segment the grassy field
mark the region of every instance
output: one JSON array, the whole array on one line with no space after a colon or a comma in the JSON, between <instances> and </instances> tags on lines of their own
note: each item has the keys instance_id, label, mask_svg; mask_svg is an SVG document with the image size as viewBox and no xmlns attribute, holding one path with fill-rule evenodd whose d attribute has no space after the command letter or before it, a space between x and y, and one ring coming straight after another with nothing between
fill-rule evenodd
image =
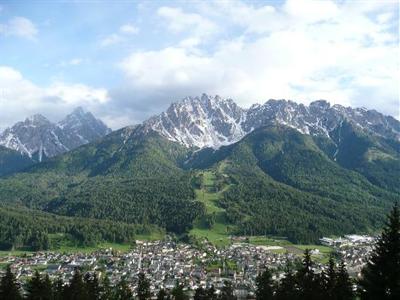
<instances>
[{"instance_id":1,"label":"grassy field","mask_svg":"<svg viewBox=\"0 0 400 300\"><path fill-rule=\"evenodd\" d=\"M50 241L53 246L48 252L73 253L90 253L98 250L111 248L114 250L121 252L126 252L132 249L133 244L109 243L99 243L98 245L90 247L85 247L77 246L67 239L65 237L63 234L49 234ZM165 234L161 232L152 232L151 234L143 235L137 235L136 238L138 240L144 240L149 241L160 240L164 238ZM31 251L17 250L11 251L0 251L0 257L9 256L9 255L16 256L25 256L34 254L35 252ZM0 265L0 270L2 267Z\"/></svg>"},{"instance_id":2,"label":"grassy field","mask_svg":"<svg viewBox=\"0 0 400 300\"><path fill-rule=\"evenodd\" d=\"M217 203L223 192L228 187L226 186L220 191L217 190L216 183L216 174L212 171L204 171L202 174L202 181L200 189L195 189L197 200L201 201L205 206L207 214L213 214L215 217L215 222L211 228L203 228L199 225L202 223L200 219L196 222L194 228L190 232L191 235L199 239L203 239L205 238L217 246L225 246L231 243L229 235L230 227L225 221L225 210L217 205Z\"/></svg>"}]
</instances>

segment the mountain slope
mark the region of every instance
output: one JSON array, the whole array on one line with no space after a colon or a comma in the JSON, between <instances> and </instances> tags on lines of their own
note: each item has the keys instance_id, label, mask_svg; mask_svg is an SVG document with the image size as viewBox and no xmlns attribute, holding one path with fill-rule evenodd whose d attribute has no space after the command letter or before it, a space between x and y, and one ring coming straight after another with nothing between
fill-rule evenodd
<instances>
[{"instance_id":1,"label":"mountain slope","mask_svg":"<svg viewBox=\"0 0 400 300\"><path fill-rule=\"evenodd\" d=\"M283 235L294 241L314 241L322 235L349 232L366 232L378 226L383 219L385 211L393 204L398 195L386 191L372 184L359 174L341 167L327 156L313 140L311 136L301 134L296 130L283 126L268 126L254 131L239 142L216 151L204 150L197 153L188 163L188 167L201 169L210 168L220 177L224 177L234 184L224 193L224 198L219 201L219 205L226 210L227 219L238 228L238 234L267 234Z\"/></svg>"},{"instance_id":2,"label":"mountain slope","mask_svg":"<svg viewBox=\"0 0 400 300\"><path fill-rule=\"evenodd\" d=\"M63 120L57 124L51 122L43 116L38 114L28 118L25 121L17 123L0 134L0 145L19 152L26 155L34 161L42 161L73 149L79 146L95 140L111 132L101 121L97 119L89 112L85 113L81 108L77 108Z\"/></svg>"},{"instance_id":3,"label":"mountain slope","mask_svg":"<svg viewBox=\"0 0 400 300\"><path fill-rule=\"evenodd\" d=\"M142 127L129 127L112 133L101 140L78 148L63 155L34 166L24 172L0 181L0 202L15 203L20 203L29 207L63 215L116 220L130 223L145 224L151 223L159 225L171 231L180 232L191 226L193 219L202 212L203 206L198 202L194 201L194 194L190 184L190 177L179 166L186 157L188 150L179 144L170 142L153 132L144 133Z\"/></svg>"}]
</instances>

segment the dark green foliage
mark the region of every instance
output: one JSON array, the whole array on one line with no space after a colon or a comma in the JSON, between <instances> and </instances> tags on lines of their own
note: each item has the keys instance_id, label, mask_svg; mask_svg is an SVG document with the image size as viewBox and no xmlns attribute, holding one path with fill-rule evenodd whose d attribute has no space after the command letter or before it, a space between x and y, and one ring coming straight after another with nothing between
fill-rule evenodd
<instances>
[{"instance_id":1,"label":"dark green foliage","mask_svg":"<svg viewBox=\"0 0 400 300\"><path fill-rule=\"evenodd\" d=\"M32 250L45 250L51 248L57 248L57 245L51 245L47 234L54 233L59 233L63 235L78 246L92 246L104 241L121 243L133 241L135 233L143 233L147 231L143 226L126 224L112 221L65 217L34 210L27 209L23 207L0 206L0 250L24 249L25 248Z\"/></svg>"},{"instance_id":2,"label":"dark green foliage","mask_svg":"<svg viewBox=\"0 0 400 300\"><path fill-rule=\"evenodd\" d=\"M284 275L284 278L280 281L278 286L276 290L275 298L279 300L295 300L300 298L296 275L294 273L291 268L288 267Z\"/></svg>"},{"instance_id":3,"label":"dark green foliage","mask_svg":"<svg viewBox=\"0 0 400 300\"><path fill-rule=\"evenodd\" d=\"M239 142L216 151L207 149L191 154L191 150L163 138L156 133L141 127L127 128L115 132L98 141L81 147L63 155L33 166L19 173L0 180L0 202L17 205L61 215L93 219L104 219L132 224L160 226L169 231L181 234L191 229L194 220L202 220L202 228L211 228L216 220L212 214L206 214L204 204L195 200L194 187L199 188L200 181L196 179L198 169L209 169L225 182L219 181L215 188L220 192L221 199L216 204L225 210L220 217L230 225L232 234L249 235L274 235L283 236L294 242L316 242L322 235L339 235L352 232L369 232L381 226L386 212L398 197L400 182L399 143L359 132L350 124L343 123L330 139L322 137L314 138L284 126L271 126L255 130ZM51 229L29 230L29 236L17 227L16 232L0 231L0 246L4 249L26 246L32 249L48 249L47 233ZM78 222L76 228L69 227L67 233L84 245L92 245L101 240L121 240L121 233L113 231L109 234L103 230L99 233Z\"/></svg>"},{"instance_id":4,"label":"dark green foliage","mask_svg":"<svg viewBox=\"0 0 400 300\"><path fill-rule=\"evenodd\" d=\"M110 281L107 275L108 274L105 274L101 285L101 295L100 299L103 300L112 300L113 292Z\"/></svg>"},{"instance_id":5,"label":"dark green foliage","mask_svg":"<svg viewBox=\"0 0 400 300\"><path fill-rule=\"evenodd\" d=\"M331 299L344 300L349 300L354 299L353 285L351 280L350 279L345 266L344 262L341 262L339 269L336 276L336 282L334 292Z\"/></svg>"},{"instance_id":6,"label":"dark green foliage","mask_svg":"<svg viewBox=\"0 0 400 300\"><path fill-rule=\"evenodd\" d=\"M166 291L164 289L160 289L160 290L157 295L157 300L166 300L170 298Z\"/></svg>"},{"instance_id":7,"label":"dark green foliage","mask_svg":"<svg viewBox=\"0 0 400 300\"><path fill-rule=\"evenodd\" d=\"M155 133L151 132L144 134L136 128L126 128L119 131L114 132L98 142L86 145L60 156L34 166L23 173L0 180L0 202L19 203L29 207L61 215L89 218L115 220L121 222L137 224L155 224L179 233L185 231L190 228L194 219L203 213L203 205L195 200L190 177L180 166L190 151L182 146L165 140Z\"/></svg>"},{"instance_id":8,"label":"dark green foliage","mask_svg":"<svg viewBox=\"0 0 400 300\"><path fill-rule=\"evenodd\" d=\"M140 299L138 300L143 300L150 299L151 294L150 291L150 282L146 277L144 273L139 273L138 277L137 296Z\"/></svg>"},{"instance_id":9,"label":"dark green foliage","mask_svg":"<svg viewBox=\"0 0 400 300\"><path fill-rule=\"evenodd\" d=\"M226 281L225 280L224 285L221 290L221 293L218 299L221 300L235 300L238 298L234 295L234 291L232 285L233 284L229 281Z\"/></svg>"},{"instance_id":10,"label":"dark green foliage","mask_svg":"<svg viewBox=\"0 0 400 300\"><path fill-rule=\"evenodd\" d=\"M76 269L73 276L70 281L69 285L65 287L64 295L64 299L73 300L84 300L88 299L88 291L82 277L82 274L79 269Z\"/></svg>"},{"instance_id":11,"label":"dark green foliage","mask_svg":"<svg viewBox=\"0 0 400 300\"><path fill-rule=\"evenodd\" d=\"M400 299L400 214L398 204L396 204L388 217L388 222L381 235L371 256L369 261L362 271L362 278L359 283L361 288L360 293L362 299Z\"/></svg>"},{"instance_id":12,"label":"dark green foliage","mask_svg":"<svg viewBox=\"0 0 400 300\"><path fill-rule=\"evenodd\" d=\"M177 300L187 300L190 298L185 294L184 289L183 291L184 286L178 283L176 285L171 292L172 298L172 299Z\"/></svg>"},{"instance_id":13,"label":"dark green foliage","mask_svg":"<svg viewBox=\"0 0 400 300\"><path fill-rule=\"evenodd\" d=\"M54 281L52 285L53 295L54 300L63 300L64 298L64 287L62 279L59 277Z\"/></svg>"},{"instance_id":14,"label":"dark green foliage","mask_svg":"<svg viewBox=\"0 0 400 300\"><path fill-rule=\"evenodd\" d=\"M385 212L397 198L396 194L385 190L372 184L360 174L341 167L329 158L317 145L310 136L302 135L296 131L283 126L273 126L256 130L236 144L221 148L216 155L224 160L213 166L216 172L222 172L229 177L232 184L219 203L226 211L227 220L238 227L238 234L251 235L269 234L288 237L292 242L315 242L323 235L341 234L347 232L366 232L381 225Z\"/></svg>"},{"instance_id":15,"label":"dark green foliage","mask_svg":"<svg viewBox=\"0 0 400 300\"><path fill-rule=\"evenodd\" d=\"M134 298L132 292L127 283L125 279L122 279L117 285L115 289L113 300L133 300Z\"/></svg>"},{"instance_id":16,"label":"dark green foliage","mask_svg":"<svg viewBox=\"0 0 400 300\"><path fill-rule=\"evenodd\" d=\"M271 272L267 267L262 273L257 276L256 281L256 288L257 286L256 295L256 299L259 300L266 300L273 299L273 291L274 291L273 287L272 274Z\"/></svg>"},{"instance_id":17,"label":"dark green foliage","mask_svg":"<svg viewBox=\"0 0 400 300\"><path fill-rule=\"evenodd\" d=\"M19 289L18 285L17 285L15 276L12 272L10 266L7 266L6 270L6 274L1 278L0 285L0 299L9 300L18 300L22 299Z\"/></svg>"},{"instance_id":18,"label":"dark green foliage","mask_svg":"<svg viewBox=\"0 0 400 300\"><path fill-rule=\"evenodd\" d=\"M207 292L204 288L200 287L196 289L194 297L194 300L207 300L210 298L207 298Z\"/></svg>"},{"instance_id":19,"label":"dark green foliage","mask_svg":"<svg viewBox=\"0 0 400 300\"><path fill-rule=\"evenodd\" d=\"M98 278L96 274L94 273L86 273L84 277L84 284L85 282L88 298L88 300L99 300L102 292L100 287Z\"/></svg>"},{"instance_id":20,"label":"dark green foliage","mask_svg":"<svg viewBox=\"0 0 400 300\"><path fill-rule=\"evenodd\" d=\"M42 277L37 270L35 272L31 279L28 281L26 289L26 299L31 300L54 300L52 288L52 284L47 274L42 278Z\"/></svg>"},{"instance_id":21,"label":"dark green foliage","mask_svg":"<svg viewBox=\"0 0 400 300\"><path fill-rule=\"evenodd\" d=\"M322 292L321 283L319 276L314 273L313 268L313 263L311 257L310 250L306 248L304 255L302 266L298 271L296 275L297 277L298 291L300 298L312 300L313 299L321 299Z\"/></svg>"}]
</instances>

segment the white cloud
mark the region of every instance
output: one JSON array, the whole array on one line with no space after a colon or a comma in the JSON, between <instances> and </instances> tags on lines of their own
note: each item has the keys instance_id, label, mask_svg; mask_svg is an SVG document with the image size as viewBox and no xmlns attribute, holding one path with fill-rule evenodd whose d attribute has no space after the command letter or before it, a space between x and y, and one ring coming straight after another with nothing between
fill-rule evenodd
<instances>
[{"instance_id":1,"label":"white cloud","mask_svg":"<svg viewBox=\"0 0 400 300\"><path fill-rule=\"evenodd\" d=\"M186 14L181 9L163 7L158 10L158 14L169 21L168 28L172 31L178 33L201 26L205 19L200 12L209 12L207 21L223 33L237 25L243 29L235 33L236 38L225 39L220 36L215 36L215 49L202 49L196 29L189 32L178 45L151 51L135 51L120 63L135 94L145 94L152 90L150 97L160 96L159 102L164 105L171 101L171 97L162 96L171 93L177 97L205 92L218 94L236 99L245 106L272 98L285 98L307 103L316 99L326 99L333 103L374 108L385 113L395 115L399 105L399 93L396 82L399 78L398 33L388 30L388 22L393 22L392 11L394 5L372 5L367 8L347 2L342 3L327 1L288 1L280 7L264 6L257 7L239 2L225 2L219 1L200 5L198 14Z\"/></svg>"},{"instance_id":2,"label":"white cloud","mask_svg":"<svg viewBox=\"0 0 400 300\"><path fill-rule=\"evenodd\" d=\"M218 31L218 27L213 22L199 14L194 13L190 13L184 12L181 8L169 7L163 6L165 7L161 7L157 10L157 14L161 17L167 22L167 26L169 30L175 33L180 33L189 32L195 37L206 37L214 34Z\"/></svg>"},{"instance_id":3,"label":"white cloud","mask_svg":"<svg viewBox=\"0 0 400 300\"><path fill-rule=\"evenodd\" d=\"M114 45L119 44L128 40L129 36L138 34L140 31L140 29L134 25L130 24L125 24L119 27L118 33L114 33L107 36L103 38L100 42L100 46L102 47L106 47Z\"/></svg>"},{"instance_id":4,"label":"white cloud","mask_svg":"<svg viewBox=\"0 0 400 300\"><path fill-rule=\"evenodd\" d=\"M14 69L6 66L0 66L0 128L3 128L35 113L42 113L54 120L58 120L63 117L67 113L77 106L83 106L95 112L101 110L102 106L107 104L110 99L107 90L100 88L95 88L81 84L68 84L61 82L55 82L49 86L45 87L40 87L23 77L21 73Z\"/></svg>"},{"instance_id":5,"label":"white cloud","mask_svg":"<svg viewBox=\"0 0 400 300\"><path fill-rule=\"evenodd\" d=\"M128 34L135 34L139 33L139 28L134 25L130 24L125 24L121 26L119 30L121 33Z\"/></svg>"},{"instance_id":6,"label":"white cloud","mask_svg":"<svg viewBox=\"0 0 400 300\"><path fill-rule=\"evenodd\" d=\"M14 17L11 19L6 23L0 24L0 34L6 36L15 36L33 40L35 39L38 33L38 30L36 26L33 22L26 18L22 17Z\"/></svg>"}]
</instances>

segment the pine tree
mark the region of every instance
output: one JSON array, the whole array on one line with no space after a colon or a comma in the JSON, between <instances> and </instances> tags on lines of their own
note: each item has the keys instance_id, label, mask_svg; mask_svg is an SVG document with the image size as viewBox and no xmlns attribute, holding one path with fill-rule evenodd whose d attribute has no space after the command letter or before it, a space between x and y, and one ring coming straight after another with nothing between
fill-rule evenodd
<instances>
[{"instance_id":1,"label":"pine tree","mask_svg":"<svg viewBox=\"0 0 400 300\"><path fill-rule=\"evenodd\" d=\"M321 298L321 285L320 278L314 274L313 267L313 263L311 257L310 250L306 248L304 255L302 266L297 273L297 280L299 288L299 296L304 299L312 300Z\"/></svg>"},{"instance_id":2,"label":"pine tree","mask_svg":"<svg viewBox=\"0 0 400 300\"><path fill-rule=\"evenodd\" d=\"M178 283L177 283L173 290L172 289L171 295L172 295L174 300L187 300L188 298L188 297L185 293L183 289L184 286Z\"/></svg>"},{"instance_id":3,"label":"pine tree","mask_svg":"<svg viewBox=\"0 0 400 300\"><path fill-rule=\"evenodd\" d=\"M53 295L53 299L56 300L62 300L65 298L64 295L64 285L62 279L59 277L54 281L52 285Z\"/></svg>"},{"instance_id":4,"label":"pine tree","mask_svg":"<svg viewBox=\"0 0 400 300\"><path fill-rule=\"evenodd\" d=\"M287 265L286 270L284 277L280 282L278 286L276 295L276 299L281 300L294 300L299 299L299 293L296 276L289 265L288 267Z\"/></svg>"},{"instance_id":5,"label":"pine tree","mask_svg":"<svg viewBox=\"0 0 400 300\"><path fill-rule=\"evenodd\" d=\"M327 270L323 272L322 279L324 298L326 300L331 300L336 299L336 295L335 291L337 276L335 265L335 263L332 254L329 258Z\"/></svg>"},{"instance_id":6,"label":"pine tree","mask_svg":"<svg viewBox=\"0 0 400 300\"><path fill-rule=\"evenodd\" d=\"M0 299L14 300L18 300L22 299L15 277L11 270L10 266L8 265L6 269L6 273L2 278L0 282Z\"/></svg>"},{"instance_id":7,"label":"pine tree","mask_svg":"<svg viewBox=\"0 0 400 300\"><path fill-rule=\"evenodd\" d=\"M267 268L262 273L257 276L256 281L256 299L259 300L266 300L273 299L273 286L272 275L271 271Z\"/></svg>"},{"instance_id":8,"label":"pine tree","mask_svg":"<svg viewBox=\"0 0 400 300\"><path fill-rule=\"evenodd\" d=\"M125 279L122 279L117 285L115 291L114 300L132 300L134 299L131 291Z\"/></svg>"},{"instance_id":9,"label":"pine tree","mask_svg":"<svg viewBox=\"0 0 400 300\"><path fill-rule=\"evenodd\" d=\"M144 273L139 273L138 278L137 297L138 295L139 300L145 300L150 298L151 297L150 288L150 283L148 279L146 277Z\"/></svg>"},{"instance_id":10,"label":"pine tree","mask_svg":"<svg viewBox=\"0 0 400 300\"><path fill-rule=\"evenodd\" d=\"M100 300L112 300L113 298L113 289L112 289L110 281L107 275L106 273L102 281L101 292Z\"/></svg>"},{"instance_id":11,"label":"pine tree","mask_svg":"<svg viewBox=\"0 0 400 300\"><path fill-rule=\"evenodd\" d=\"M380 299L384 300L389 299L400 299L400 226L399 207L396 203L388 217L388 221L381 235L378 240L374 250L368 262L362 271L362 278L359 283L361 299Z\"/></svg>"},{"instance_id":12,"label":"pine tree","mask_svg":"<svg viewBox=\"0 0 400 300\"><path fill-rule=\"evenodd\" d=\"M42 298L42 294L43 290L42 285L42 281L39 272L36 270L33 275L31 279L28 281L26 289L27 293L27 299L30 300L41 300Z\"/></svg>"},{"instance_id":13,"label":"pine tree","mask_svg":"<svg viewBox=\"0 0 400 300\"><path fill-rule=\"evenodd\" d=\"M53 292L52 283L50 279L48 274L46 273L43 278L42 281L43 296L43 300L53 300L54 298Z\"/></svg>"},{"instance_id":14,"label":"pine tree","mask_svg":"<svg viewBox=\"0 0 400 300\"><path fill-rule=\"evenodd\" d=\"M100 299L101 291L97 275L95 273L93 274L87 273L84 278L84 280L88 297L89 300L96 300Z\"/></svg>"},{"instance_id":15,"label":"pine tree","mask_svg":"<svg viewBox=\"0 0 400 300\"><path fill-rule=\"evenodd\" d=\"M339 300L349 300L354 299L353 285L352 284L345 266L345 262L344 264L343 260L340 264L337 274L336 279L334 291L334 299Z\"/></svg>"},{"instance_id":16,"label":"pine tree","mask_svg":"<svg viewBox=\"0 0 400 300\"><path fill-rule=\"evenodd\" d=\"M69 286L66 286L64 296L69 300L87 300L88 298L87 290L82 278L82 275L79 269L76 269L73 276L70 281Z\"/></svg>"},{"instance_id":17,"label":"pine tree","mask_svg":"<svg viewBox=\"0 0 400 300\"><path fill-rule=\"evenodd\" d=\"M216 293L216 291L214 285L211 285L210 287L206 289L206 293L207 297L208 300L215 300L217 298Z\"/></svg>"},{"instance_id":18,"label":"pine tree","mask_svg":"<svg viewBox=\"0 0 400 300\"><path fill-rule=\"evenodd\" d=\"M169 297L168 296L166 292L164 289L160 289L157 295L157 300L165 300Z\"/></svg>"},{"instance_id":19,"label":"pine tree","mask_svg":"<svg viewBox=\"0 0 400 300\"><path fill-rule=\"evenodd\" d=\"M207 296L207 292L204 288L200 286L200 287L196 289L194 297L194 300L208 300Z\"/></svg>"},{"instance_id":20,"label":"pine tree","mask_svg":"<svg viewBox=\"0 0 400 300\"><path fill-rule=\"evenodd\" d=\"M221 290L221 293L219 299L222 300L235 300L237 299L235 295L234 296L234 291L232 285L233 284L229 281L225 281L224 284L224 285Z\"/></svg>"}]
</instances>

